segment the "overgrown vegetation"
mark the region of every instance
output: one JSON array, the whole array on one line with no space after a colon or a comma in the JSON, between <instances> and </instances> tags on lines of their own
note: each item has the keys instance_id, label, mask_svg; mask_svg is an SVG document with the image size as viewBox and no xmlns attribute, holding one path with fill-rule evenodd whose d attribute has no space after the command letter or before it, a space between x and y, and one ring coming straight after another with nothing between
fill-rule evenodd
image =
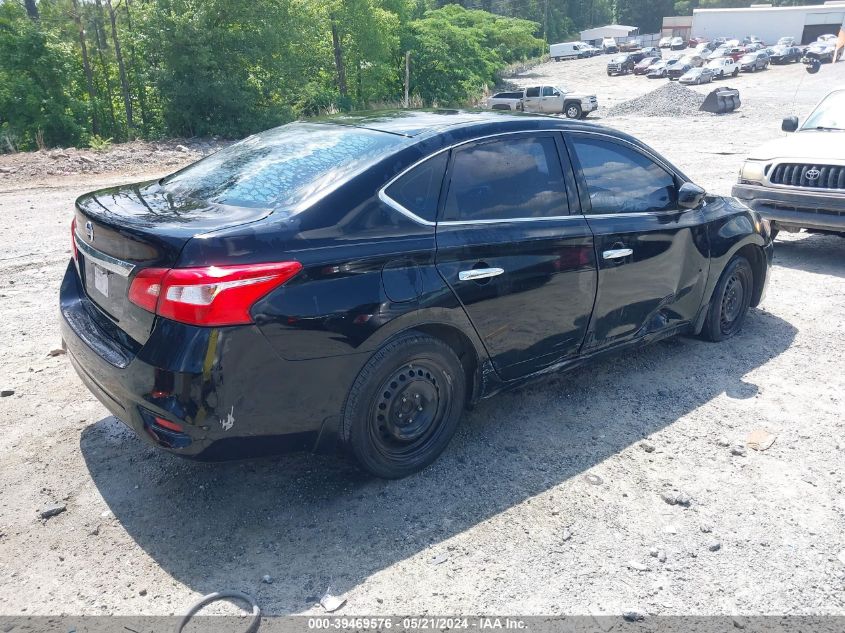
<instances>
[{"instance_id":1,"label":"overgrown vegetation","mask_svg":"<svg viewBox=\"0 0 845 633\"><path fill-rule=\"evenodd\" d=\"M497 71L546 52L546 43L576 38L579 29L616 20L655 30L663 13L671 12L671 0L624 0L319 0L11 0L0 0L0 152L49 146L101 146L104 138L119 141L140 137L214 135L238 137L303 116L382 105L399 105L404 99L405 55L410 52L409 104L451 106L469 103L495 82Z\"/></svg>"}]
</instances>

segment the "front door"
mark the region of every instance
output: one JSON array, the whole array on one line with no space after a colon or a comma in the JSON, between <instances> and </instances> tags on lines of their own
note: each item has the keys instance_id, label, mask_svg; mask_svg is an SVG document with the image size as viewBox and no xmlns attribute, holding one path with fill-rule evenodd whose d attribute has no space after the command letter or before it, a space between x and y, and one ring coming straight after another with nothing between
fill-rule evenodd
<instances>
[{"instance_id":1,"label":"front door","mask_svg":"<svg viewBox=\"0 0 845 633\"><path fill-rule=\"evenodd\" d=\"M583 211L594 235L599 271L599 283L595 307L585 347L586 351L617 345L651 333L694 321L702 302L709 265L709 243L701 209L681 209L676 201L681 178L656 157L635 145L599 134L574 132L567 137L578 179Z\"/></svg>"},{"instance_id":2,"label":"front door","mask_svg":"<svg viewBox=\"0 0 845 633\"><path fill-rule=\"evenodd\" d=\"M560 163L565 154L559 133L515 133L466 144L452 150L443 205L436 229L438 271L458 297L486 347L496 370L505 380L521 376L577 354L584 339L596 291L596 269L592 235L585 219L577 213L570 215L570 202L576 204L574 180L568 161Z\"/></svg>"},{"instance_id":3,"label":"front door","mask_svg":"<svg viewBox=\"0 0 845 633\"><path fill-rule=\"evenodd\" d=\"M558 113L562 112L562 100L559 94L553 86L542 86L541 107L541 111L545 113Z\"/></svg>"}]
</instances>

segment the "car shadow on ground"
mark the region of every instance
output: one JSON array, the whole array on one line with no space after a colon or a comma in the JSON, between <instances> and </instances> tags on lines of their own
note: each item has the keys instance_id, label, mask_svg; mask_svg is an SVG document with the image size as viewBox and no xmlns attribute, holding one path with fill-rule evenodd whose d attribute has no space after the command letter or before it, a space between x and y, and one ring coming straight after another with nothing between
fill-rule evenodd
<instances>
[{"instance_id":1,"label":"car shadow on ground","mask_svg":"<svg viewBox=\"0 0 845 633\"><path fill-rule=\"evenodd\" d=\"M787 349L797 333L792 325L762 310L752 310L743 332L729 342L714 344L688 338L676 338L485 400L465 417L462 427L442 457L425 471L403 480L389 482L369 478L343 458L300 454L249 462L214 464L189 462L146 446L111 416L84 429L80 446L92 479L121 526L168 575L201 594L228 588L241 589L259 596L266 614L303 612L330 583L337 592L348 592L380 570L415 555L585 471L636 442L673 423L720 394L742 399L753 397L758 390L747 375ZM273 585L260 584L264 573L274 577Z\"/></svg>"},{"instance_id":2,"label":"car shadow on ground","mask_svg":"<svg viewBox=\"0 0 845 633\"><path fill-rule=\"evenodd\" d=\"M803 234L800 239L786 240L780 239L775 242L774 263L780 266L814 273L841 277L845 276L845 238L837 235L811 234Z\"/></svg>"}]
</instances>

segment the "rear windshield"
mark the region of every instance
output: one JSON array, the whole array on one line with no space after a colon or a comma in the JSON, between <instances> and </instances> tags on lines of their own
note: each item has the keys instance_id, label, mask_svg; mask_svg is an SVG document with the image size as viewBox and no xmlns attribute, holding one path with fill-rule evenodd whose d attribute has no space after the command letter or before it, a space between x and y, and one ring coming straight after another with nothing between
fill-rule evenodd
<instances>
[{"instance_id":1,"label":"rear windshield","mask_svg":"<svg viewBox=\"0 0 845 633\"><path fill-rule=\"evenodd\" d=\"M403 137L382 132L338 125L294 123L251 136L196 163L164 179L161 184L172 193L232 206L270 208L289 207L327 188L346 176L368 166L403 142Z\"/></svg>"}]
</instances>

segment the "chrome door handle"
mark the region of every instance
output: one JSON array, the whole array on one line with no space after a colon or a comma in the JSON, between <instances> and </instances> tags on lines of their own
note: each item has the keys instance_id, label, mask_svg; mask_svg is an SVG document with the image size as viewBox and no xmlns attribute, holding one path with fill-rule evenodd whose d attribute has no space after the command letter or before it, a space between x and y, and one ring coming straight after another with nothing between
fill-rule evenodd
<instances>
[{"instance_id":1,"label":"chrome door handle","mask_svg":"<svg viewBox=\"0 0 845 633\"><path fill-rule=\"evenodd\" d=\"M616 259L623 258L629 256L633 254L633 249L627 248L620 249L614 249L603 251L603 259Z\"/></svg>"},{"instance_id":2,"label":"chrome door handle","mask_svg":"<svg viewBox=\"0 0 845 633\"><path fill-rule=\"evenodd\" d=\"M504 269L500 268L479 268L475 269L472 269L459 272L459 280L463 281L476 280L494 277L504 273Z\"/></svg>"}]
</instances>

